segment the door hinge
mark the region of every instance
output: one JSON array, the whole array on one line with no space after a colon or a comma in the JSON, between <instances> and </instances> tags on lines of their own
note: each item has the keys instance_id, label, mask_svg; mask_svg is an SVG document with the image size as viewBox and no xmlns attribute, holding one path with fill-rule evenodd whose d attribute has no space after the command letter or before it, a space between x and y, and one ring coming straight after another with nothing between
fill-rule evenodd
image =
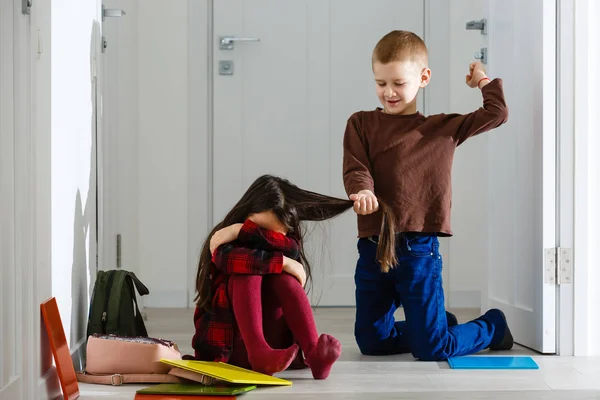
<instances>
[{"instance_id":1,"label":"door hinge","mask_svg":"<svg viewBox=\"0 0 600 400\"><path fill-rule=\"evenodd\" d=\"M545 249L544 272L544 282L547 284L571 284L573 279L572 249L568 248L551 248Z\"/></svg>"}]
</instances>

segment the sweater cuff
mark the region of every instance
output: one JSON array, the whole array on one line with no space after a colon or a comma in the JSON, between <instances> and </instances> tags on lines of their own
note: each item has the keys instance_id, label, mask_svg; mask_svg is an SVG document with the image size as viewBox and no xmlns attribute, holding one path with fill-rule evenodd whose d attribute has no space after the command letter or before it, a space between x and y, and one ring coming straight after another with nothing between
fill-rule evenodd
<instances>
[{"instance_id":1,"label":"sweater cuff","mask_svg":"<svg viewBox=\"0 0 600 400\"><path fill-rule=\"evenodd\" d=\"M253 238L251 237L256 234L257 230L261 229L260 228L257 224L252 221L248 219L243 223L243 224L238 235L238 240L243 241L249 241Z\"/></svg>"},{"instance_id":2,"label":"sweater cuff","mask_svg":"<svg viewBox=\"0 0 600 400\"><path fill-rule=\"evenodd\" d=\"M351 191L348 194L348 196L352 194L358 194L360 191L365 190L369 190L374 193L374 187L372 184L366 183L358 183L350 188Z\"/></svg>"},{"instance_id":3,"label":"sweater cuff","mask_svg":"<svg viewBox=\"0 0 600 400\"><path fill-rule=\"evenodd\" d=\"M280 252L275 252L272 259L271 263L273 267L272 272L274 274L281 274L283 271L283 254Z\"/></svg>"},{"instance_id":4,"label":"sweater cuff","mask_svg":"<svg viewBox=\"0 0 600 400\"><path fill-rule=\"evenodd\" d=\"M501 78L496 78L492 80L486 85L483 88L479 89L483 92L487 91L491 89L498 88L498 86L501 90L503 86L503 82Z\"/></svg>"}]
</instances>

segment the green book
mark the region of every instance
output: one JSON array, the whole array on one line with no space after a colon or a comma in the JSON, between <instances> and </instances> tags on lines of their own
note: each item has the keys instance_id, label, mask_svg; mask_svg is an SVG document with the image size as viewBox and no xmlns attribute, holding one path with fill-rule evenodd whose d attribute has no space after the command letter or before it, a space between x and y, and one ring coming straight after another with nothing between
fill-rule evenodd
<instances>
[{"instance_id":1,"label":"green book","mask_svg":"<svg viewBox=\"0 0 600 400\"><path fill-rule=\"evenodd\" d=\"M199 384L160 384L139 390L136 393L143 394L193 395L200 396L236 396L250 391L256 389L256 386L252 385L220 386L207 386Z\"/></svg>"}]
</instances>

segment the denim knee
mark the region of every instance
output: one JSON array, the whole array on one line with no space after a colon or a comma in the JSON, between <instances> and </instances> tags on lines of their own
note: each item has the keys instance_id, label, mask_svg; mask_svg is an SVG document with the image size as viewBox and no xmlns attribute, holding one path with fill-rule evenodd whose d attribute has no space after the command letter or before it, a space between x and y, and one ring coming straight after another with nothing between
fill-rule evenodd
<instances>
[{"instance_id":1,"label":"denim knee","mask_svg":"<svg viewBox=\"0 0 600 400\"><path fill-rule=\"evenodd\" d=\"M361 353L365 355L386 355L398 353L398 348L397 339L394 335L390 337L390 332L386 330L382 331L377 331L370 329L358 331L355 328L355 339Z\"/></svg>"}]
</instances>

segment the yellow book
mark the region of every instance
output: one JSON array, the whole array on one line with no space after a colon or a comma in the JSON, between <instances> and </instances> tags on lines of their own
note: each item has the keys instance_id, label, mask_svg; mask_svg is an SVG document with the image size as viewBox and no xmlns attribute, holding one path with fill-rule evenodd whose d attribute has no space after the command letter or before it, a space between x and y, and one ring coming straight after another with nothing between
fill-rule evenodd
<instances>
[{"instance_id":1,"label":"yellow book","mask_svg":"<svg viewBox=\"0 0 600 400\"><path fill-rule=\"evenodd\" d=\"M199 374L204 375L226 382L238 384L263 385L272 385L291 386L292 382L286 380L263 374L228 364L219 362L214 362L190 360L177 360L161 359L162 362L171 366Z\"/></svg>"}]
</instances>

